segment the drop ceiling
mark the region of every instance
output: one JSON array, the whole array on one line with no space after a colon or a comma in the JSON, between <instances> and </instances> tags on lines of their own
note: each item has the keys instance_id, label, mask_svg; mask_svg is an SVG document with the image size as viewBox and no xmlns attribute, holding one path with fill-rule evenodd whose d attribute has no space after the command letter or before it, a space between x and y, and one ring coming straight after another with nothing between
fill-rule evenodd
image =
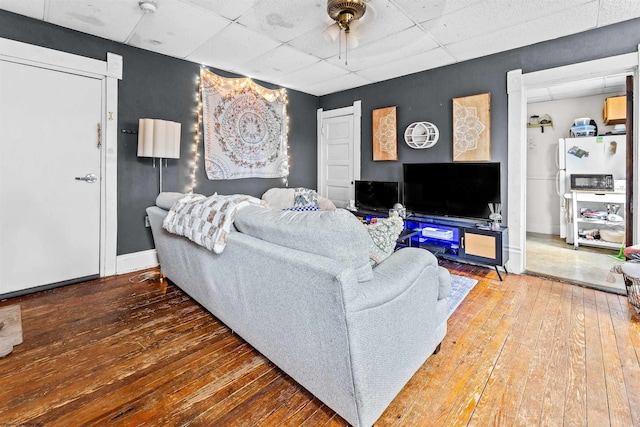
<instances>
[{"instance_id":1,"label":"drop ceiling","mask_svg":"<svg viewBox=\"0 0 640 427\"><path fill-rule=\"evenodd\" d=\"M156 13L144 13L136 0L0 0L1 9L144 49L202 64L319 96L548 40L640 17L640 0L369 0L365 15L351 36L350 43L357 41L358 47L351 47L345 56L345 45L329 39L327 29L333 22L326 14L326 0L156 0Z\"/></svg>"}]
</instances>

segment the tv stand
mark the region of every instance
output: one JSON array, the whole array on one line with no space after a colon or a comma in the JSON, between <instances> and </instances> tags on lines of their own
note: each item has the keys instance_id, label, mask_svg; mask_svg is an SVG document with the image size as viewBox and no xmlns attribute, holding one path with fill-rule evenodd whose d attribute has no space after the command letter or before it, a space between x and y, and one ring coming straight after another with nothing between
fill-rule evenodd
<instances>
[{"instance_id":1,"label":"tv stand","mask_svg":"<svg viewBox=\"0 0 640 427\"><path fill-rule=\"evenodd\" d=\"M437 257L456 261L494 267L499 279L504 280L498 267L500 267L507 273L506 264L508 260L508 230L505 226L494 230L490 224L480 223L461 219L410 215L405 218L405 229L414 232L405 246L419 247L430 251ZM357 216L366 220L377 217L386 217L388 214L357 211L351 211Z\"/></svg>"}]
</instances>

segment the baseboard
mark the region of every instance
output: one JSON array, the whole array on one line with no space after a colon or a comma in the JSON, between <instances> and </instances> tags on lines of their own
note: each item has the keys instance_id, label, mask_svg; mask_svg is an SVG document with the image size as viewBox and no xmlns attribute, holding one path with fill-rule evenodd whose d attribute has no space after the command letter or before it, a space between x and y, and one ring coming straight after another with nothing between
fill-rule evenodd
<instances>
[{"instance_id":1,"label":"baseboard","mask_svg":"<svg viewBox=\"0 0 640 427\"><path fill-rule=\"evenodd\" d=\"M116 274L123 274L141 270L158 266L159 264L156 248L150 250L142 251L118 256L116 262Z\"/></svg>"}]
</instances>

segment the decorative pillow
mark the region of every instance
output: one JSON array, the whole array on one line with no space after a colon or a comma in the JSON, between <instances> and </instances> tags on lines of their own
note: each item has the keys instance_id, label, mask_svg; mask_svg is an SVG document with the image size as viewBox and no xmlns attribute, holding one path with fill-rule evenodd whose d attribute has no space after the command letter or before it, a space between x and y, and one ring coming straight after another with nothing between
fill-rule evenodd
<instances>
[{"instance_id":1,"label":"decorative pillow","mask_svg":"<svg viewBox=\"0 0 640 427\"><path fill-rule=\"evenodd\" d=\"M294 199L294 207L314 206L319 207L317 192L315 190L299 187L295 188Z\"/></svg>"},{"instance_id":2,"label":"decorative pillow","mask_svg":"<svg viewBox=\"0 0 640 427\"><path fill-rule=\"evenodd\" d=\"M282 209L284 210L295 211L299 212L310 211L321 211L320 207L316 206L308 205L310 206L296 206L289 208Z\"/></svg>"},{"instance_id":3,"label":"decorative pillow","mask_svg":"<svg viewBox=\"0 0 640 427\"><path fill-rule=\"evenodd\" d=\"M226 245L227 237L231 230L235 214L240 210L249 205L257 205L259 209L266 210L263 201L254 197L240 194L223 196L215 195L208 197L198 194L186 194L177 202L173 205L163 221L163 228L173 234L184 236L196 243L218 254L222 253Z\"/></svg>"},{"instance_id":4,"label":"decorative pillow","mask_svg":"<svg viewBox=\"0 0 640 427\"><path fill-rule=\"evenodd\" d=\"M370 263L373 268L382 262L393 253L399 235L404 228L403 219L396 214L386 218L380 219L370 224L366 224L366 228L370 235L372 242L372 246L370 256Z\"/></svg>"}]
</instances>

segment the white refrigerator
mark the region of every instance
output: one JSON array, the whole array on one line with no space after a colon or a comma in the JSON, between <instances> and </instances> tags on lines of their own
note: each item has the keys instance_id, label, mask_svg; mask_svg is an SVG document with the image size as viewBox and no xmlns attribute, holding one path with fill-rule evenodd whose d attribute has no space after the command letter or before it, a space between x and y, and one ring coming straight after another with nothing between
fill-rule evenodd
<instances>
[{"instance_id":1,"label":"white refrigerator","mask_svg":"<svg viewBox=\"0 0 640 427\"><path fill-rule=\"evenodd\" d=\"M571 191L570 178L571 174L612 174L615 180L626 180L626 135L609 135L605 136L572 138L563 138L559 139L557 162L559 170L557 176L556 188L560 201L560 238L567 238L567 243L573 243L572 227L569 226L570 219Z\"/></svg>"}]
</instances>

